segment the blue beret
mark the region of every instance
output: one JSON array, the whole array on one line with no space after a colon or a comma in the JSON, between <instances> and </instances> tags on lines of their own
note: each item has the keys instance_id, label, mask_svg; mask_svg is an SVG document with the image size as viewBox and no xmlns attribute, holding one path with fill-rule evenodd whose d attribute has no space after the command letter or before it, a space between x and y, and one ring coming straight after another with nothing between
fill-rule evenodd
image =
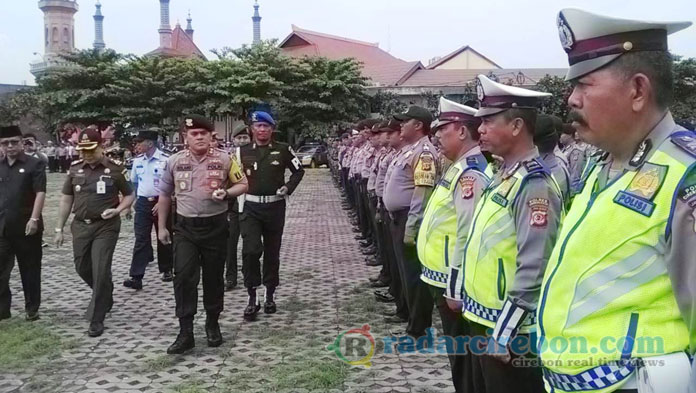
<instances>
[{"instance_id":1,"label":"blue beret","mask_svg":"<svg viewBox=\"0 0 696 393\"><path fill-rule=\"evenodd\" d=\"M252 123L255 122L264 122L276 127L276 123L273 118L269 113L261 111L256 111L251 114L250 119Z\"/></svg>"}]
</instances>

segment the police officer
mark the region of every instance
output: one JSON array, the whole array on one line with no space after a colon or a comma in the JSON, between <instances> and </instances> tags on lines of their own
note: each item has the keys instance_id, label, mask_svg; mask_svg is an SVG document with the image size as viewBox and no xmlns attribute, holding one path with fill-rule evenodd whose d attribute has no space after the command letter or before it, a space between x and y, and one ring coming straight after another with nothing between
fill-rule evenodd
<instances>
[{"instance_id":1,"label":"police officer","mask_svg":"<svg viewBox=\"0 0 696 393\"><path fill-rule=\"evenodd\" d=\"M551 95L496 83L479 74L478 96L481 103L476 115L483 119L479 131L481 148L502 158L503 165L490 183L476 207L463 252L463 273L457 277L464 302L464 316L470 321L471 335L488 337L488 350L483 353L476 351L472 357L472 377L475 391L498 392L539 392L543 390L540 368L532 364L516 367L518 359L532 357L531 353L511 353L511 341L518 336L530 343L529 334L535 330L534 319L541 281L548 257L556 239L563 206L560 188L541 158L533 142L536 118L536 107L540 98Z\"/></svg>"},{"instance_id":2,"label":"police officer","mask_svg":"<svg viewBox=\"0 0 696 393\"><path fill-rule=\"evenodd\" d=\"M373 125L373 142L377 150L374 158L368 173L367 189L369 198L370 220L373 227L374 238L378 251L374 266L383 266L378 279L371 283L371 287L388 287L390 282L389 269L389 253L393 253L391 243L388 250L387 245L386 233L381 223L382 219L379 210L381 202L377 193L379 169L380 163L389 152L389 132L388 121L384 121ZM379 195L383 195L381 191Z\"/></svg>"},{"instance_id":3,"label":"police officer","mask_svg":"<svg viewBox=\"0 0 696 393\"><path fill-rule=\"evenodd\" d=\"M440 142L441 150L452 163L436 187L426 207L417 238L418 257L422 266L421 280L425 283L442 320L443 334L453 338L468 335L468 325L461 316L461 300L452 293L446 294L448 278L451 267L460 265L469 225L473 217L474 209L490 179L484 173L487 163L478 145L480 120L475 117L476 109L440 98L440 115L433 128ZM449 354L450 366L456 392L473 392L470 357L462 346L461 351ZM450 309L445 299L446 295L456 300L454 309ZM454 268L456 276L460 269Z\"/></svg>"},{"instance_id":4,"label":"police officer","mask_svg":"<svg viewBox=\"0 0 696 393\"><path fill-rule=\"evenodd\" d=\"M606 152L592 170L581 192L575 196L550 258L542 286L538 309L539 339L547 388L556 392L686 392L689 385L690 358L696 347L696 265L696 135L675 124L669 109L672 99L672 59L668 51L666 36L690 26L691 22L652 22L611 18L576 9L562 9L557 20L562 45L568 54L570 67L566 79L573 82L574 89L568 100L572 124L582 139ZM585 350L548 346L548 342L565 342L580 336ZM659 348L644 344L646 339L660 341ZM620 338L616 345L606 345L607 337Z\"/></svg>"},{"instance_id":5,"label":"police officer","mask_svg":"<svg viewBox=\"0 0 696 393\"><path fill-rule=\"evenodd\" d=\"M240 217L240 222L243 241L243 268L244 284L249 296L248 305L244 311L244 319L253 321L261 307L255 290L262 284L265 286L264 312L269 314L277 312L274 297L275 291L279 283L280 249L285 220L286 198L294 192L304 175L304 170L300 162L289 145L272 140L272 134L276 127L276 122L268 112L256 111L250 115L253 143L240 148L243 169L249 180L249 189L245 199L244 210ZM286 168L292 172L287 183L285 177ZM262 253L264 258L262 271L260 260Z\"/></svg>"},{"instance_id":6,"label":"police officer","mask_svg":"<svg viewBox=\"0 0 696 393\"><path fill-rule=\"evenodd\" d=\"M563 195L564 206L568 206L571 196L570 179L570 175L565 158L562 153L558 150L558 145L562 123L560 119L554 116L542 114L538 116L535 127L534 142L544 163L551 172L554 179L559 186Z\"/></svg>"},{"instance_id":7,"label":"police officer","mask_svg":"<svg viewBox=\"0 0 696 393\"><path fill-rule=\"evenodd\" d=\"M589 146L578 138L574 128L569 124L564 124L560 137L560 141L563 146L563 154L565 155L568 166L571 188L571 194L574 195L581 191L582 178L583 172L592 152Z\"/></svg>"},{"instance_id":8,"label":"police officer","mask_svg":"<svg viewBox=\"0 0 696 393\"><path fill-rule=\"evenodd\" d=\"M227 244L227 253L225 279L225 291L233 290L237 285L238 263L238 255L237 251L240 234L240 229L239 216L244 204L244 195L229 199L228 222L229 220L229 236ZM232 151L238 163L241 163L240 147L250 144L250 139L247 124L239 124L233 129L232 134L234 148Z\"/></svg>"},{"instance_id":9,"label":"police officer","mask_svg":"<svg viewBox=\"0 0 696 393\"><path fill-rule=\"evenodd\" d=\"M385 186L383 201L392 218L391 233L400 276L409 312L408 325L405 332L415 337L425 336L425 330L431 326L432 300L426 284L420 280L421 266L418 259L415 241L420 226L427 201L435 185L437 173L437 153L428 136L433 116L427 109L412 105L405 113L394 115L395 119L401 122L401 137L407 146L395 161L394 166Z\"/></svg>"},{"instance_id":10,"label":"police officer","mask_svg":"<svg viewBox=\"0 0 696 393\"><path fill-rule=\"evenodd\" d=\"M22 149L22 134L20 128L16 126L0 127L0 149L3 153L3 157L0 161L0 320L10 318L11 294L9 286L10 274L14 267L14 260L16 255L25 299L26 319L30 321L38 319L41 299L41 269L43 220L41 214L44 205L46 190L46 166L42 160L26 155Z\"/></svg>"},{"instance_id":11,"label":"police officer","mask_svg":"<svg viewBox=\"0 0 696 393\"><path fill-rule=\"evenodd\" d=\"M146 267L154 258L151 240L151 234L153 225L158 232L157 220L158 214L158 203L160 182L164 172L169 155L163 152L157 147L158 135L157 131L148 131L144 130L139 132L134 141L136 145L136 152L140 153L133 161L132 167L131 180L136 189L134 229L135 240L129 278L123 282L123 286L137 290L143 288L142 281ZM173 280L172 272L173 259L171 245L162 244L158 238L157 245L157 259L159 270L162 275L162 281L168 282Z\"/></svg>"},{"instance_id":12,"label":"police officer","mask_svg":"<svg viewBox=\"0 0 696 393\"><path fill-rule=\"evenodd\" d=\"M97 130L89 128L79 132L77 148L83 158L72 163L63 186L55 241L58 248L64 243L63 229L72 209L74 216L71 226L74 258L77 273L92 290L92 297L85 317L90 321L88 333L92 338L103 334L105 315L111 310L113 303L113 285L111 271L112 261L121 226L120 213L129 210L135 198L132 187L126 178L127 170L118 162L108 158L103 154L101 133Z\"/></svg>"},{"instance_id":13,"label":"police officer","mask_svg":"<svg viewBox=\"0 0 696 393\"><path fill-rule=\"evenodd\" d=\"M211 147L214 125L206 118L199 115L185 116L181 126L188 148L169 157L160 183L158 209L159 240L165 244L171 244L171 234L167 228L172 196L176 196L177 207L174 229L174 290L176 302L176 315L179 320L180 331L175 341L166 351L170 354L181 354L194 347L193 320L197 311L198 289L202 270L203 290L203 302L206 313L205 327L208 347L216 347L222 344L219 322L219 316L223 309L224 291L224 266L227 250L228 224L227 220L228 200L247 191L247 182L237 161L223 150Z\"/></svg>"}]
</instances>

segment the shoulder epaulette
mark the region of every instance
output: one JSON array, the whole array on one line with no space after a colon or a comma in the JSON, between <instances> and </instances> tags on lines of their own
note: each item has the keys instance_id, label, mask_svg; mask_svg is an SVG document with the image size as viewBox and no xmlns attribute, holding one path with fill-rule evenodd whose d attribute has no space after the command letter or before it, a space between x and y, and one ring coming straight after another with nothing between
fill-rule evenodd
<instances>
[{"instance_id":1,"label":"shoulder epaulette","mask_svg":"<svg viewBox=\"0 0 696 393\"><path fill-rule=\"evenodd\" d=\"M123 162L122 161L111 158L109 158L109 162L113 164L118 166L122 166L123 164Z\"/></svg>"},{"instance_id":2,"label":"shoulder epaulette","mask_svg":"<svg viewBox=\"0 0 696 393\"><path fill-rule=\"evenodd\" d=\"M535 158L530 160L524 161L521 163L526 172L527 172L524 176L539 174L550 174L550 170L544 165L540 158Z\"/></svg>"},{"instance_id":3,"label":"shoulder epaulette","mask_svg":"<svg viewBox=\"0 0 696 393\"><path fill-rule=\"evenodd\" d=\"M671 142L692 156L696 158L696 136L693 132L687 131L673 133L670 137Z\"/></svg>"},{"instance_id":4,"label":"shoulder epaulette","mask_svg":"<svg viewBox=\"0 0 696 393\"><path fill-rule=\"evenodd\" d=\"M145 153L142 153L138 155L134 158L140 158L145 156Z\"/></svg>"},{"instance_id":5,"label":"shoulder epaulette","mask_svg":"<svg viewBox=\"0 0 696 393\"><path fill-rule=\"evenodd\" d=\"M161 156L168 157L166 158L170 157L171 154L166 152L162 152L161 154L163 155Z\"/></svg>"},{"instance_id":6,"label":"shoulder epaulette","mask_svg":"<svg viewBox=\"0 0 696 393\"><path fill-rule=\"evenodd\" d=\"M80 159L76 160L72 162L71 161L71 166L77 165L83 162L83 159Z\"/></svg>"}]
</instances>

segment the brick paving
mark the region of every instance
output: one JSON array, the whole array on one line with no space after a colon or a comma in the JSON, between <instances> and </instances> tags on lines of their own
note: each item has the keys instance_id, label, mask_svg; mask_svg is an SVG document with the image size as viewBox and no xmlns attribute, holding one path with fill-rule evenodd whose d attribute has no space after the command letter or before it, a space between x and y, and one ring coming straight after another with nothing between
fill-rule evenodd
<instances>
[{"instance_id":1,"label":"brick paving","mask_svg":"<svg viewBox=\"0 0 696 393\"><path fill-rule=\"evenodd\" d=\"M62 249L44 248L42 323L50 323L52 331L71 344L58 355L48 359L37 359L31 367L9 371L0 366L0 392L44 391L49 392L151 392L184 391L182 383L195 380L197 391L269 391L270 377L258 371L269 365L291 362L294 350L288 345L294 337L302 337L306 350L333 356L326 348L342 332L369 323L377 341L390 329L399 330L404 326L386 326L379 312L386 306L372 302L371 290L365 287L368 278L377 274L378 268L365 266L347 216L341 208L339 194L330 177L328 169L308 170L304 180L289 203L281 257L281 286L277 291L279 310L275 315L260 314L256 322L243 322L242 312L246 302L245 290L239 289L225 293L225 310L220 319L225 344L219 348L208 348L205 344L204 324L205 314L200 303L195 328L197 347L190 354L168 357L165 352L178 331L172 286L159 280L155 262L149 266L142 291L135 292L120 285L128 272L133 244L132 221L124 220L113 263L114 308L105 321L106 331L100 338L90 338L85 334L88 324L83 317L89 298L89 290L74 272L69 237ZM352 368L341 388L332 391L367 392L452 392L447 358L443 355L394 355L377 351L370 369ZM23 318L23 298L16 268L10 281L13 292L13 316ZM46 206L47 214L57 209L57 195L62 175L51 174L49 183L51 196ZM368 309L349 315L344 306L361 299ZM53 224L49 219L45 240L51 242ZM246 381L237 387L234 382L243 375ZM308 391L298 386L287 391Z\"/></svg>"}]
</instances>

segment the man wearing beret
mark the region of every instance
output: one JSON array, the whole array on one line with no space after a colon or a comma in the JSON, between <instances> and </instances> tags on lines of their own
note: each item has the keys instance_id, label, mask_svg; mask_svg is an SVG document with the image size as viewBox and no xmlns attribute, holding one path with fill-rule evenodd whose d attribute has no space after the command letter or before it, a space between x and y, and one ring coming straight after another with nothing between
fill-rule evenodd
<instances>
[{"instance_id":1,"label":"man wearing beret","mask_svg":"<svg viewBox=\"0 0 696 393\"><path fill-rule=\"evenodd\" d=\"M227 254L225 278L225 291L233 290L237 285L238 265L238 255L237 251L240 234L240 229L239 216L244 204L244 195L229 199L229 205L228 217L229 223L229 236L227 246ZM233 130L231 135L233 139L234 147L232 151L237 161L241 164L241 159L240 148L250 143L250 137L248 131L248 126L245 124L239 124Z\"/></svg>"},{"instance_id":2,"label":"man wearing beret","mask_svg":"<svg viewBox=\"0 0 696 393\"><path fill-rule=\"evenodd\" d=\"M131 186L126 177L127 171L120 163L106 157L101 146L102 140L100 132L92 127L79 132L77 148L83 158L72 163L63 186L55 242L60 247L64 242L63 229L72 209L74 216L71 226L74 258L77 272L83 280L92 290L92 297L85 317L90 321L88 333L91 337L100 336L104 330L104 318L113 306L113 285L111 271L112 261L121 226L120 213L129 210L135 197Z\"/></svg>"},{"instance_id":3,"label":"man wearing beret","mask_svg":"<svg viewBox=\"0 0 696 393\"><path fill-rule=\"evenodd\" d=\"M211 147L214 125L206 118L199 115L185 116L181 127L185 135L187 148L169 157L160 182L158 208L159 240L165 244L172 244L171 234L167 227L172 197L176 195L177 207L174 229L174 290L176 302L176 315L179 320L180 330L175 342L166 350L170 354L181 354L195 347L193 323L198 303L198 286L202 275L203 287L203 302L206 313L205 329L208 347L218 347L223 341L219 324L219 315L223 311L224 295L224 270L227 250L228 224L227 220L228 200L247 191L247 181L236 160L224 151Z\"/></svg>"},{"instance_id":4,"label":"man wearing beret","mask_svg":"<svg viewBox=\"0 0 696 393\"><path fill-rule=\"evenodd\" d=\"M0 160L0 320L10 318L11 294L9 286L10 274L14 267L15 255L19 268L25 300L26 319L32 321L39 318L39 308L41 300L41 271L43 220L41 214L44 205L46 189L46 175L45 164L42 160L26 155L22 148L22 134L20 128L16 126L0 127L0 150L3 154Z\"/></svg>"},{"instance_id":5,"label":"man wearing beret","mask_svg":"<svg viewBox=\"0 0 696 393\"><path fill-rule=\"evenodd\" d=\"M620 19L575 9L562 9L557 18L558 31L570 65L566 79L573 83L573 91L568 100L572 125L582 139L606 152L594 166L566 216L542 283L538 309L539 345L547 390L557 392L658 392L687 393L692 364L690 358L696 351L696 175L696 135L676 124L669 109L674 97L672 68L673 62L668 50L668 35L689 27L692 22L662 22ZM552 345L579 339L583 342L582 349ZM607 345L607 337L619 339L615 344ZM658 345L645 345L647 340Z\"/></svg>"},{"instance_id":6,"label":"man wearing beret","mask_svg":"<svg viewBox=\"0 0 696 393\"><path fill-rule=\"evenodd\" d=\"M157 146L159 135L157 131L141 130L134 139L136 151L139 154L133 161L130 179L136 189L134 228L135 241L130 271L130 278L124 281L123 286L137 290L141 290L143 286L142 281L147 266L154 258L151 240L151 233L154 225L157 234L158 205L160 181L164 173L169 155L161 151ZM157 259L159 271L162 275L162 281L168 282L173 280L172 272L173 258L171 245L166 245L157 240Z\"/></svg>"},{"instance_id":7,"label":"man wearing beret","mask_svg":"<svg viewBox=\"0 0 696 393\"><path fill-rule=\"evenodd\" d=\"M261 308L256 290L262 283L265 287L264 313L276 313L275 291L279 283L280 250L285 220L286 198L294 192L304 175L304 169L290 146L272 140L272 134L276 127L276 122L268 112L256 111L251 114L250 119L253 142L240 148L243 169L249 181L249 189L245 198L244 209L240 216L240 222L243 241L243 267L244 285L249 295L248 304L244 312L244 318L250 321L254 320ZM292 171L289 180L285 180L285 169ZM263 254L263 270L260 260Z\"/></svg>"}]
</instances>

